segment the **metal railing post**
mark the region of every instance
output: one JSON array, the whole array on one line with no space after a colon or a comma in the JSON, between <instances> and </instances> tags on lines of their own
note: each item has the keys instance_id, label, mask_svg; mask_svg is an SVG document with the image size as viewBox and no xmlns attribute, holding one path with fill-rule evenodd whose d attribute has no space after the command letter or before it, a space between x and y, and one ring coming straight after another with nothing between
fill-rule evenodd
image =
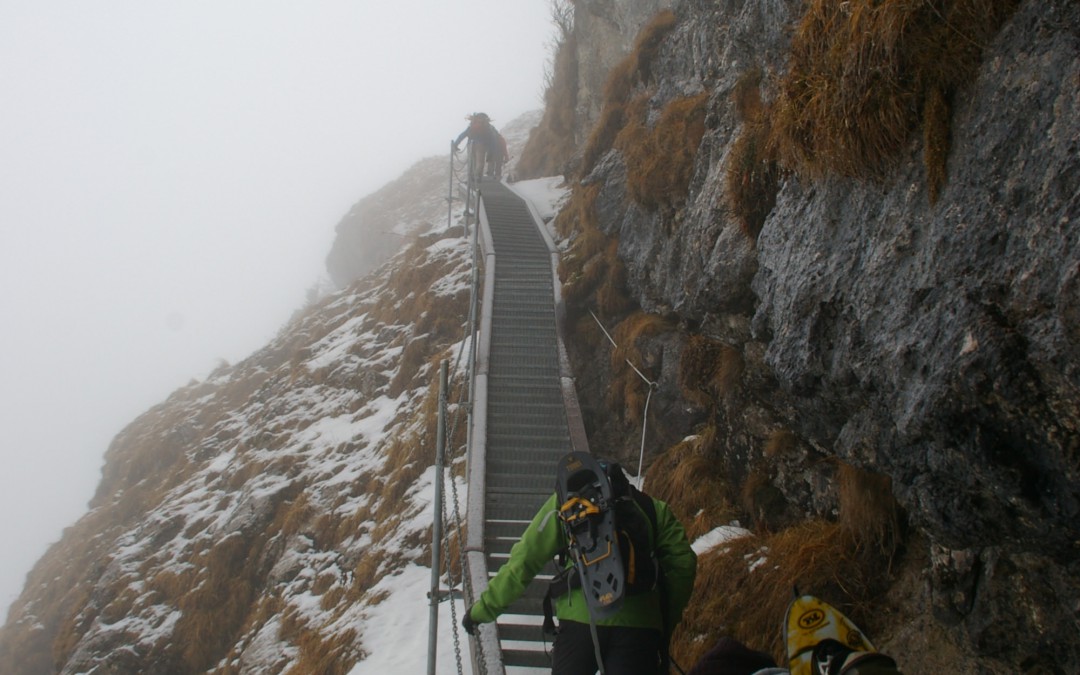
<instances>
[{"instance_id":1,"label":"metal railing post","mask_svg":"<svg viewBox=\"0 0 1080 675\"><path fill-rule=\"evenodd\" d=\"M443 360L440 369L440 379L435 468L435 493L433 503L433 533L432 538L430 604L429 618L428 675L435 675L438 625L438 606L441 595L439 590L441 561L442 520L443 478L443 460L445 440L445 421L447 377L448 367L447 361Z\"/></svg>"}]
</instances>

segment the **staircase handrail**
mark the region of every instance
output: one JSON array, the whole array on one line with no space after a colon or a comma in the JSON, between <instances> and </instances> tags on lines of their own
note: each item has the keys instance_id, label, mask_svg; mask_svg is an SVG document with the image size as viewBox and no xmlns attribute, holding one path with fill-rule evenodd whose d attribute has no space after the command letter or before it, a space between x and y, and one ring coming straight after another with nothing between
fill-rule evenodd
<instances>
[{"instance_id":1,"label":"staircase handrail","mask_svg":"<svg viewBox=\"0 0 1080 675\"><path fill-rule=\"evenodd\" d=\"M473 392L470 423L471 439L467 460L468 486L466 556L472 587L477 595L488 586L489 573L484 547L485 497L486 491L486 439L488 399L488 383L494 295L495 251L489 223L482 199L477 198L478 229L484 272L480 318L475 350ZM494 623L478 625L476 638L470 640L475 670L491 675L504 675L501 651ZM481 661L486 670L476 666Z\"/></svg>"}]
</instances>

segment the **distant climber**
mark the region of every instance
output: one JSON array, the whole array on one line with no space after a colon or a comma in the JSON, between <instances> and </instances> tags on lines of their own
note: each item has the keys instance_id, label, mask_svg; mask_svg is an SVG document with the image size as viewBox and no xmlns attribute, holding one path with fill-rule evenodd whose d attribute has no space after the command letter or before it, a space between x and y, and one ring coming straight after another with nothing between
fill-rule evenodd
<instances>
[{"instance_id":1,"label":"distant climber","mask_svg":"<svg viewBox=\"0 0 1080 675\"><path fill-rule=\"evenodd\" d=\"M696 556L691 548L684 529L666 503L633 489L618 463L599 460L610 483L616 486L611 492L616 498L601 501L621 502L621 508L637 509L651 539L651 551L641 551L640 555L654 555L660 571L660 582L636 594L627 593L610 615L597 617L579 584L567 581L556 595L556 614L559 624L553 650L553 675L593 675L599 669L609 675L655 675L666 672L667 644L690 598L696 572ZM568 504L560 502L558 489L538 511L520 539L511 549L510 556L472 607L466 612L462 623L468 633L474 634L477 624L492 622L523 594L531 581L548 562L567 553L570 543L564 522ZM564 572L575 568L572 553L565 559ZM592 512L596 505L588 504L587 511ZM582 505L579 496L573 504Z\"/></svg>"},{"instance_id":2,"label":"distant climber","mask_svg":"<svg viewBox=\"0 0 1080 675\"><path fill-rule=\"evenodd\" d=\"M478 112L468 115L469 124L453 142L453 148L456 152L461 141L467 137L472 146L472 167L474 174L478 179L485 176L497 179L501 178L502 166L509 158L506 141L491 123L491 119L486 113Z\"/></svg>"}]
</instances>

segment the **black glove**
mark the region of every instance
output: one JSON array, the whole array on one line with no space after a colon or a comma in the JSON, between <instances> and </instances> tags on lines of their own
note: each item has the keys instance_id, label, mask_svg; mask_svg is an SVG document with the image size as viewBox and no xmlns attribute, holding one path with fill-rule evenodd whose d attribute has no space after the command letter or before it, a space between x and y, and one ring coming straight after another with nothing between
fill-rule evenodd
<instances>
[{"instance_id":1,"label":"black glove","mask_svg":"<svg viewBox=\"0 0 1080 675\"><path fill-rule=\"evenodd\" d=\"M471 617L471 607L464 614L462 621L462 625L465 631L470 635L475 635L475 632L477 624Z\"/></svg>"}]
</instances>

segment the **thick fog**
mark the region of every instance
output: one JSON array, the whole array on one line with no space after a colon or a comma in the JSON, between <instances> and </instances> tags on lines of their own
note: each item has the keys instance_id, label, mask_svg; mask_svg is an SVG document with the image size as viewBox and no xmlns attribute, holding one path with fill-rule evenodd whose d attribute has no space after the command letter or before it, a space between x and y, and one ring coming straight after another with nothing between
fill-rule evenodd
<instances>
[{"instance_id":1,"label":"thick fog","mask_svg":"<svg viewBox=\"0 0 1080 675\"><path fill-rule=\"evenodd\" d=\"M0 1L0 318L0 608L3 619L33 563L83 514L97 484L104 450L122 427L190 379L203 377L221 361L236 362L267 342L319 281L336 223L355 201L389 181L420 157L444 153L472 110L486 110L499 124L541 106L544 71L554 33L547 0L416 0L210 1L79 0Z\"/></svg>"}]
</instances>

